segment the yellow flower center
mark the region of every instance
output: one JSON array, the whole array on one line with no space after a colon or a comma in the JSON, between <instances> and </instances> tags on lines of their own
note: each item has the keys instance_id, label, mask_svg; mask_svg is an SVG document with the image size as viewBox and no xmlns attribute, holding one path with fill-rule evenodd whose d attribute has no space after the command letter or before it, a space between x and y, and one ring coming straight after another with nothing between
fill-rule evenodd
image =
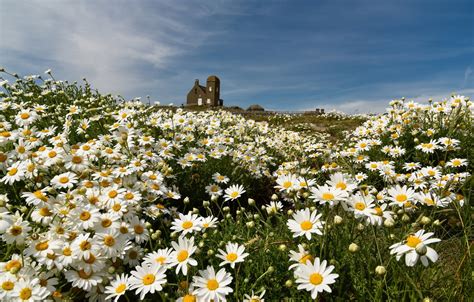
<instances>
[{"instance_id":1,"label":"yellow flower center","mask_svg":"<svg viewBox=\"0 0 474 302\"><path fill-rule=\"evenodd\" d=\"M102 227L107 228L105 227L110 227L111 223L112 225L112 220L106 218L104 219L103 219L101 223Z\"/></svg>"},{"instance_id":2,"label":"yellow flower center","mask_svg":"<svg viewBox=\"0 0 474 302\"><path fill-rule=\"evenodd\" d=\"M327 201L332 200L334 199L334 195L331 193L323 193L322 195L322 199Z\"/></svg>"},{"instance_id":3,"label":"yellow flower center","mask_svg":"<svg viewBox=\"0 0 474 302\"><path fill-rule=\"evenodd\" d=\"M422 242L421 239L413 235L409 235L407 239L406 245L407 245L412 248L415 248L418 244Z\"/></svg>"},{"instance_id":4,"label":"yellow flower center","mask_svg":"<svg viewBox=\"0 0 474 302\"><path fill-rule=\"evenodd\" d=\"M69 182L69 178L67 176L63 176L59 178L59 182L62 184L65 184Z\"/></svg>"},{"instance_id":5,"label":"yellow flower center","mask_svg":"<svg viewBox=\"0 0 474 302\"><path fill-rule=\"evenodd\" d=\"M303 255L300 259L299 262L305 264L309 259L312 263L313 259L312 255L308 254L305 254L307 255Z\"/></svg>"},{"instance_id":6,"label":"yellow flower center","mask_svg":"<svg viewBox=\"0 0 474 302\"><path fill-rule=\"evenodd\" d=\"M22 227L20 226L13 226L10 230L10 234L14 236L17 236L21 234L22 232Z\"/></svg>"},{"instance_id":7,"label":"yellow flower center","mask_svg":"<svg viewBox=\"0 0 474 302\"><path fill-rule=\"evenodd\" d=\"M24 288L20 291L19 295L20 299L24 300L28 300L32 295L32 290L29 288Z\"/></svg>"},{"instance_id":8,"label":"yellow flower center","mask_svg":"<svg viewBox=\"0 0 474 302\"><path fill-rule=\"evenodd\" d=\"M336 188L343 190L344 190L348 187L347 186L344 182L340 182L336 184Z\"/></svg>"},{"instance_id":9,"label":"yellow flower center","mask_svg":"<svg viewBox=\"0 0 474 302\"><path fill-rule=\"evenodd\" d=\"M312 273L314 274L311 274L309 279L310 283L314 285L318 285L322 283L323 279L323 276L321 274L317 273Z\"/></svg>"},{"instance_id":10,"label":"yellow flower center","mask_svg":"<svg viewBox=\"0 0 474 302\"><path fill-rule=\"evenodd\" d=\"M10 271L12 268L19 269L23 266L22 265L20 261L14 259L14 260L9 261L5 266L5 270L8 271Z\"/></svg>"},{"instance_id":11,"label":"yellow flower center","mask_svg":"<svg viewBox=\"0 0 474 302\"><path fill-rule=\"evenodd\" d=\"M283 183L283 187L286 189L290 188L292 186L292 182L290 181L286 181Z\"/></svg>"},{"instance_id":12,"label":"yellow flower center","mask_svg":"<svg viewBox=\"0 0 474 302\"><path fill-rule=\"evenodd\" d=\"M219 284L216 279L211 279L209 280L208 280L207 284L207 288L212 291L216 290L219 286Z\"/></svg>"},{"instance_id":13,"label":"yellow flower center","mask_svg":"<svg viewBox=\"0 0 474 302\"><path fill-rule=\"evenodd\" d=\"M41 251L46 250L49 246L48 241L44 241L39 243L38 242L35 246L35 249L39 251Z\"/></svg>"},{"instance_id":14,"label":"yellow flower center","mask_svg":"<svg viewBox=\"0 0 474 302\"><path fill-rule=\"evenodd\" d=\"M184 296L182 301L185 302L196 302L196 297L192 295L187 294L187 295Z\"/></svg>"},{"instance_id":15,"label":"yellow flower center","mask_svg":"<svg viewBox=\"0 0 474 302\"><path fill-rule=\"evenodd\" d=\"M181 262L185 261L188 257L188 255L189 255L187 250L184 250L180 251L177 255L177 259L180 263Z\"/></svg>"},{"instance_id":16,"label":"yellow flower center","mask_svg":"<svg viewBox=\"0 0 474 302\"><path fill-rule=\"evenodd\" d=\"M400 194L398 195L397 195L395 199L396 199L397 202L403 202L407 201L408 197L404 194Z\"/></svg>"},{"instance_id":17,"label":"yellow flower center","mask_svg":"<svg viewBox=\"0 0 474 302\"><path fill-rule=\"evenodd\" d=\"M231 193L230 196L230 197L235 198L237 198L239 194L237 191L235 191Z\"/></svg>"},{"instance_id":18,"label":"yellow flower center","mask_svg":"<svg viewBox=\"0 0 474 302\"><path fill-rule=\"evenodd\" d=\"M126 288L126 285L123 283L122 283L118 285L115 290L116 293L119 294L124 292Z\"/></svg>"},{"instance_id":19,"label":"yellow flower center","mask_svg":"<svg viewBox=\"0 0 474 302\"><path fill-rule=\"evenodd\" d=\"M125 197L126 200L130 200L134 198L134 194L130 192L127 192L124 197Z\"/></svg>"},{"instance_id":20,"label":"yellow flower center","mask_svg":"<svg viewBox=\"0 0 474 302\"><path fill-rule=\"evenodd\" d=\"M155 279L155 276L152 274L146 274L143 278L142 280L144 285L149 285L153 283L154 283Z\"/></svg>"},{"instance_id":21,"label":"yellow flower center","mask_svg":"<svg viewBox=\"0 0 474 302\"><path fill-rule=\"evenodd\" d=\"M14 285L14 283L10 281L4 281L2 284L2 289L6 291L9 291L13 289Z\"/></svg>"},{"instance_id":22,"label":"yellow flower center","mask_svg":"<svg viewBox=\"0 0 474 302\"><path fill-rule=\"evenodd\" d=\"M355 208L356 209L361 211L365 209L366 207L366 205L362 202L356 202L354 206Z\"/></svg>"},{"instance_id":23,"label":"yellow flower center","mask_svg":"<svg viewBox=\"0 0 474 302\"><path fill-rule=\"evenodd\" d=\"M155 259L155 260L157 263L164 264L165 260L166 262L166 257L162 256L160 256Z\"/></svg>"},{"instance_id":24,"label":"yellow flower center","mask_svg":"<svg viewBox=\"0 0 474 302\"><path fill-rule=\"evenodd\" d=\"M19 169L12 167L14 168L12 168L8 171L8 175L11 176L13 176L17 174L18 170Z\"/></svg>"},{"instance_id":25,"label":"yellow flower center","mask_svg":"<svg viewBox=\"0 0 474 302\"><path fill-rule=\"evenodd\" d=\"M121 205L119 203L115 203L112 208L115 212L117 212L121 210Z\"/></svg>"},{"instance_id":26,"label":"yellow flower center","mask_svg":"<svg viewBox=\"0 0 474 302\"><path fill-rule=\"evenodd\" d=\"M86 241L82 241L79 246L81 247L79 248L83 251L88 250L90 250L92 246L90 242Z\"/></svg>"},{"instance_id":27,"label":"yellow flower center","mask_svg":"<svg viewBox=\"0 0 474 302\"><path fill-rule=\"evenodd\" d=\"M115 243L115 240L113 236L109 235L108 235L104 237L104 244L110 247L111 245L112 247Z\"/></svg>"},{"instance_id":28,"label":"yellow flower center","mask_svg":"<svg viewBox=\"0 0 474 302\"><path fill-rule=\"evenodd\" d=\"M379 207L375 207L376 215L381 216L383 215L383 210Z\"/></svg>"},{"instance_id":29,"label":"yellow flower center","mask_svg":"<svg viewBox=\"0 0 474 302\"><path fill-rule=\"evenodd\" d=\"M81 269L81 270L78 271L78 274L81 279L89 279L91 277L92 273L92 272L89 274L85 272L85 271Z\"/></svg>"},{"instance_id":30,"label":"yellow flower center","mask_svg":"<svg viewBox=\"0 0 474 302\"><path fill-rule=\"evenodd\" d=\"M188 229L192 227L193 227L193 222L189 221L186 221L182 223L182 228L184 229Z\"/></svg>"},{"instance_id":31,"label":"yellow flower center","mask_svg":"<svg viewBox=\"0 0 474 302\"><path fill-rule=\"evenodd\" d=\"M142 234L144 232L144 228L140 225L135 225L134 228L135 233L138 234Z\"/></svg>"},{"instance_id":32,"label":"yellow flower center","mask_svg":"<svg viewBox=\"0 0 474 302\"><path fill-rule=\"evenodd\" d=\"M117 197L118 193L117 191L113 190L108 193L109 198L113 198Z\"/></svg>"},{"instance_id":33,"label":"yellow flower center","mask_svg":"<svg viewBox=\"0 0 474 302\"><path fill-rule=\"evenodd\" d=\"M85 221L89 220L91 218L91 214L87 211L85 211L81 213L80 216L80 220Z\"/></svg>"},{"instance_id":34,"label":"yellow flower center","mask_svg":"<svg viewBox=\"0 0 474 302\"><path fill-rule=\"evenodd\" d=\"M226 259L231 262L235 262L233 261L237 260L238 256L236 253L229 253L228 255L227 253Z\"/></svg>"},{"instance_id":35,"label":"yellow flower center","mask_svg":"<svg viewBox=\"0 0 474 302\"><path fill-rule=\"evenodd\" d=\"M312 229L313 225L312 221L306 220L300 223L300 225L302 230L306 231Z\"/></svg>"},{"instance_id":36,"label":"yellow flower center","mask_svg":"<svg viewBox=\"0 0 474 302\"><path fill-rule=\"evenodd\" d=\"M64 256L70 256L72 255L72 251L69 247L65 247L67 248L64 248L62 252Z\"/></svg>"}]
</instances>

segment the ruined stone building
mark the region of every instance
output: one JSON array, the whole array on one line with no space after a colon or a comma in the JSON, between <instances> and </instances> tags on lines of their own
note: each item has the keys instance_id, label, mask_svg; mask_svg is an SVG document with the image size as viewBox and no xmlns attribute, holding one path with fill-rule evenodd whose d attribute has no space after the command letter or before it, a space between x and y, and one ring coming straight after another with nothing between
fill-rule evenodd
<instances>
[{"instance_id":1,"label":"ruined stone building","mask_svg":"<svg viewBox=\"0 0 474 302\"><path fill-rule=\"evenodd\" d=\"M214 75L212 75L207 78L206 86L201 86L198 79L195 80L195 83L187 95L187 106L223 106L223 101L220 97L220 81L218 77Z\"/></svg>"}]
</instances>

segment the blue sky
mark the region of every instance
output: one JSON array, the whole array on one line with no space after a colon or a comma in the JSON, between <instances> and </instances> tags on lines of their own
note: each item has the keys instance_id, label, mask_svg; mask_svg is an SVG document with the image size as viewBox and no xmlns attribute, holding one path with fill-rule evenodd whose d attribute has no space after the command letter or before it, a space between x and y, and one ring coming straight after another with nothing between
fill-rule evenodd
<instances>
[{"instance_id":1,"label":"blue sky","mask_svg":"<svg viewBox=\"0 0 474 302\"><path fill-rule=\"evenodd\" d=\"M269 109L286 110L304 110L317 108L336 109L348 112L381 112L391 99L405 97L419 101L444 98L454 91L474 97L474 1L337 1L333 0L293 1L63 1L56 0L30 1L0 0L0 66L22 75L42 73L50 67L56 78L72 81L85 77L102 92L122 95L128 98L149 96L164 103L182 104L196 77L203 82L209 74L220 76L222 96L225 104L245 107L257 103Z\"/></svg>"}]
</instances>

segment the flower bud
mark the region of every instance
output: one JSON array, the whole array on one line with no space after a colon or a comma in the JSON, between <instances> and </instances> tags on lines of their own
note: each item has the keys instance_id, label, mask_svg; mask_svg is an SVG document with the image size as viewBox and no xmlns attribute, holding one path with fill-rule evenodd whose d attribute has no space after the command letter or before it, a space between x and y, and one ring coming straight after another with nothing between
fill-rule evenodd
<instances>
[{"instance_id":1,"label":"flower bud","mask_svg":"<svg viewBox=\"0 0 474 302\"><path fill-rule=\"evenodd\" d=\"M210 206L210 202L208 201L203 201L203 205L206 209L207 208Z\"/></svg>"},{"instance_id":2,"label":"flower bud","mask_svg":"<svg viewBox=\"0 0 474 302\"><path fill-rule=\"evenodd\" d=\"M275 270L276 269L272 266L269 266L267 270L269 273L273 273Z\"/></svg>"},{"instance_id":3,"label":"flower bud","mask_svg":"<svg viewBox=\"0 0 474 302\"><path fill-rule=\"evenodd\" d=\"M395 221L391 218L387 218L384 222L384 226L388 228L390 228L394 226L395 225Z\"/></svg>"},{"instance_id":4,"label":"flower bud","mask_svg":"<svg viewBox=\"0 0 474 302\"><path fill-rule=\"evenodd\" d=\"M250 228L253 228L255 225L254 221L250 221L246 223L246 226Z\"/></svg>"},{"instance_id":5,"label":"flower bud","mask_svg":"<svg viewBox=\"0 0 474 302\"><path fill-rule=\"evenodd\" d=\"M433 222L433 226L440 226L441 224L441 223L438 219Z\"/></svg>"},{"instance_id":6,"label":"flower bud","mask_svg":"<svg viewBox=\"0 0 474 302\"><path fill-rule=\"evenodd\" d=\"M227 219L231 219L232 217L233 216L229 213L227 214L226 214L225 218Z\"/></svg>"},{"instance_id":7,"label":"flower bud","mask_svg":"<svg viewBox=\"0 0 474 302\"><path fill-rule=\"evenodd\" d=\"M110 274L114 274L116 270L115 267L111 266L108 268L108 273Z\"/></svg>"},{"instance_id":8,"label":"flower bud","mask_svg":"<svg viewBox=\"0 0 474 302\"><path fill-rule=\"evenodd\" d=\"M343 218L341 216L337 215L335 216L334 217L334 224L337 225L341 224L343 222Z\"/></svg>"},{"instance_id":9,"label":"flower bud","mask_svg":"<svg viewBox=\"0 0 474 302\"><path fill-rule=\"evenodd\" d=\"M279 250L283 252L286 251L287 248L285 244L280 244L278 248Z\"/></svg>"},{"instance_id":10,"label":"flower bud","mask_svg":"<svg viewBox=\"0 0 474 302\"><path fill-rule=\"evenodd\" d=\"M359 251L360 249L360 248L356 243L352 243L348 246L350 247L348 248L350 252L355 253Z\"/></svg>"},{"instance_id":11,"label":"flower bud","mask_svg":"<svg viewBox=\"0 0 474 302\"><path fill-rule=\"evenodd\" d=\"M286 287L289 288L293 286L293 281L290 279L286 281L285 284Z\"/></svg>"},{"instance_id":12,"label":"flower bud","mask_svg":"<svg viewBox=\"0 0 474 302\"><path fill-rule=\"evenodd\" d=\"M410 221L410 217L406 214L403 215L401 220L404 222L409 222Z\"/></svg>"},{"instance_id":13,"label":"flower bud","mask_svg":"<svg viewBox=\"0 0 474 302\"><path fill-rule=\"evenodd\" d=\"M293 213L293 209L292 211L291 209L287 211L287 215L290 216L292 216L294 212Z\"/></svg>"},{"instance_id":14,"label":"flower bud","mask_svg":"<svg viewBox=\"0 0 474 302\"><path fill-rule=\"evenodd\" d=\"M189 197L185 197L183 201L184 204L189 204L190 200Z\"/></svg>"},{"instance_id":15,"label":"flower bud","mask_svg":"<svg viewBox=\"0 0 474 302\"><path fill-rule=\"evenodd\" d=\"M256 221L257 220L260 218L260 215L258 214L254 214L253 217Z\"/></svg>"},{"instance_id":16,"label":"flower bud","mask_svg":"<svg viewBox=\"0 0 474 302\"><path fill-rule=\"evenodd\" d=\"M248 198L248 203L250 206L254 206L255 204L255 200L251 198Z\"/></svg>"},{"instance_id":17,"label":"flower bud","mask_svg":"<svg viewBox=\"0 0 474 302\"><path fill-rule=\"evenodd\" d=\"M211 197L211 201L214 202L216 202L218 200L218 196L216 195L212 195Z\"/></svg>"},{"instance_id":18,"label":"flower bud","mask_svg":"<svg viewBox=\"0 0 474 302\"><path fill-rule=\"evenodd\" d=\"M274 193L271 197L271 198L273 201L277 201L278 200L278 196L275 194Z\"/></svg>"},{"instance_id":19,"label":"flower bud","mask_svg":"<svg viewBox=\"0 0 474 302\"><path fill-rule=\"evenodd\" d=\"M224 212L229 212L230 211L230 207L226 206L222 209Z\"/></svg>"},{"instance_id":20,"label":"flower bud","mask_svg":"<svg viewBox=\"0 0 474 302\"><path fill-rule=\"evenodd\" d=\"M383 266L377 266L375 269L376 274L381 276L386 274L386 268Z\"/></svg>"},{"instance_id":21,"label":"flower bud","mask_svg":"<svg viewBox=\"0 0 474 302\"><path fill-rule=\"evenodd\" d=\"M425 255L427 252L427 248L425 244L421 242L422 243L417 244L415 248L415 251L420 255Z\"/></svg>"},{"instance_id":22,"label":"flower bud","mask_svg":"<svg viewBox=\"0 0 474 302\"><path fill-rule=\"evenodd\" d=\"M361 231L365 229L365 226L361 223L360 222L357 226L357 230Z\"/></svg>"}]
</instances>

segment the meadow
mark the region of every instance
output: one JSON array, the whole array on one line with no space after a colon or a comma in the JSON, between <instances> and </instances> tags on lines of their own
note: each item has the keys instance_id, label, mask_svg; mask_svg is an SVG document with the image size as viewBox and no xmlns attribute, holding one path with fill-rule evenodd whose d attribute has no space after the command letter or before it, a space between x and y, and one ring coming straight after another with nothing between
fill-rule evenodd
<instances>
[{"instance_id":1,"label":"meadow","mask_svg":"<svg viewBox=\"0 0 474 302\"><path fill-rule=\"evenodd\" d=\"M418 103L403 99L389 101L385 114L352 116L347 114L246 116L226 110L194 110L148 105L137 100L126 101L97 91L86 81L80 84L56 80L49 70L43 75L20 76L1 69L0 96L0 301L9 301L209 301L472 301L474 297L472 263L474 214L470 203L473 194L474 106L468 97L459 95Z\"/></svg>"}]
</instances>

